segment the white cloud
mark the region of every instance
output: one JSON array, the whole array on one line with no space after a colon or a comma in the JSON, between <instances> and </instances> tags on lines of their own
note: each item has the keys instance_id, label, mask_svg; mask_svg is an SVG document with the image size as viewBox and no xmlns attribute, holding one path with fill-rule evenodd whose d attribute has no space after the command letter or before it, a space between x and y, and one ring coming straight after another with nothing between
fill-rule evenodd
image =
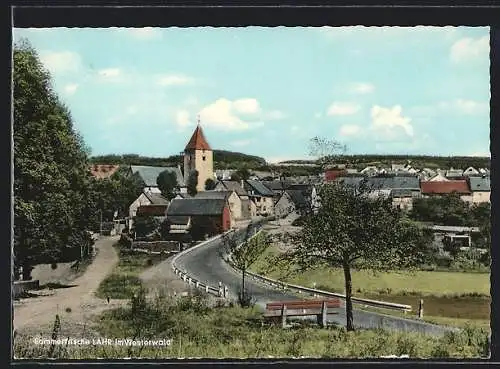
<instances>
[{"instance_id":1,"label":"white cloud","mask_svg":"<svg viewBox=\"0 0 500 369\"><path fill-rule=\"evenodd\" d=\"M251 140L247 139L243 140L236 140L231 142L230 145L235 147L239 147L248 146L251 142Z\"/></svg>"},{"instance_id":2,"label":"white cloud","mask_svg":"<svg viewBox=\"0 0 500 369\"><path fill-rule=\"evenodd\" d=\"M247 129L249 128L249 124L240 119L235 113L234 109L233 102L225 98L221 98L201 109L200 114L201 122L205 125L209 125L217 128L230 130Z\"/></svg>"},{"instance_id":3,"label":"white cloud","mask_svg":"<svg viewBox=\"0 0 500 369\"><path fill-rule=\"evenodd\" d=\"M44 65L52 74L61 73L67 73L76 72L80 69L81 65L81 58L77 53L69 51L53 52L55 51L42 51L40 54L40 59Z\"/></svg>"},{"instance_id":4,"label":"white cloud","mask_svg":"<svg viewBox=\"0 0 500 369\"><path fill-rule=\"evenodd\" d=\"M356 94L367 94L372 92L375 90L375 86L373 84L367 83L353 83L350 88L350 92Z\"/></svg>"},{"instance_id":5,"label":"white cloud","mask_svg":"<svg viewBox=\"0 0 500 369\"><path fill-rule=\"evenodd\" d=\"M178 110L175 116L175 122L179 129L182 129L191 125L190 113L186 110Z\"/></svg>"},{"instance_id":6,"label":"white cloud","mask_svg":"<svg viewBox=\"0 0 500 369\"><path fill-rule=\"evenodd\" d=\"M193 78L185 76L186 75L171 74L173 75L166 75L158 77L157 82L159 85L166 86L173 86L184 85L193 83Z\"/></svg>"},{"instance_id":7,"label":"white cloud","mask_svg":"<svg viewBox=\"0 0 500 369\"><path fill-rule=\"evenodd\" d=\"M357 125L351 124L345 124L347 125L343 125L340 127L339 134L342 136L353 136L357 135L361 133L361 127Z\"/></svg>"},{"instance_id":8,"label":"white cloud","mask_svg":"<svg viewBox=\"0 0 500 369\"><path fill-rule=\"evenodd\" d=\"M64 86L64 92L69 95L71 95L75 93L79 86L79 85L75 83L71 83Z\"/></svg>"},{"instance_id":9,"label":"white cloud","mask_svg":"<svg viewBox=\"0 0 500 369\"><path fill-rule=\"evenodd\" d=\"M261 110L259 102L256 99L252 98L242 98L244 99L240 99L233 101L232 106L236 112L244 114L255 114L260 112Z\"/></svg>"},{"instance_id":10,"label":"white cloud","mask_svg":"<svg viewBox=\"0 0 500 369\"><path fill-rule=\"evenodd\" d=\"M398 128L403 130L406 135L412 137L414 133L413 127L410 123L411 119L402 115L402 110L401 106L397 105L390 108L386 108L376 105L371 108L371 116L372 120L370 128L381 138L388 139L396 139L399 135Z\"/></svg>"},{"instance_id":11,"label":"white cloud","mask_svg":"<svg viewBox=\"0 0 500 369\"><path fill-rule=\"evenodd\" d=\"M450 58L452 62L457 63L467 62L479 60L486 60L489 56L489 36L485 36L476 39L472 38L463 38L455 42L452 46L450 52Z\"/></svg>"},{"instance_id":12,"label":"white cloud","mask_svg":"<svg viewBox=\"0 0 500 369\"><path fill-rule=\"evenodd\" d=\"M149 27L145 27L143 28L134 28L128 29L129 34L132 36L137 39L144 40L158 39L162 37L162 34L160 30L156 28Z\"/></svg>"},{"instance_id":13,"label":"white cloud","mask_svg":"<svg viewBox=\"0 0 500 369\"><path fill-rule=\"evenodd\" d=\"M239 130L260 127L264 125L264 120L281 118L275 111L268 113L262 110L259 101L254 98L244 98L231 101L225 98L221 98L204 107L199 113L202 124L209 125L219 129L230 130ZM246 116L245 120L241 116Z\"/></svg>"},{"instance_id":14,"label":"white cloud","mask_svg":"<svg viewBox=\"0 0 500 369\"><path fill-rule=\"evenodd\" d=\"M357 113L360 109L359 105L353 103L347 102L333 102L328 109L327 114L330 116L338 116L351 115Z\"/></svg>"}]
</instances>

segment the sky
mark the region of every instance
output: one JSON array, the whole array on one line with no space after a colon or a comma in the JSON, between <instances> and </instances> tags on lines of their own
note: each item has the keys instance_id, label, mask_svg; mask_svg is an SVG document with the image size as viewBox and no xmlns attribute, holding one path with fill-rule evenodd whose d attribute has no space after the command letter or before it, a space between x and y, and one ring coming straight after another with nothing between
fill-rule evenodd
<instances>
[{"instance_id":1,"label":"sky","mask_svg":"<svg viewBox=\"0 0 500 369\"><path fill-rule=\"evenodd\" d=\"M309 140L316 136L338 141L346 145L348 154L392 154L489 156L489 27L349 27L143 28L71 28L13 29L14 41L25 37L37 51L43 64L51 74L55 90L71 111L75 127L83 136L93 155L134 153L145 156L162 157L179 154L183 150L199 120L212 149L230 150L260 156L271 162L293 159L313 159L309 154Z\"/></svg>"}]
</instances>

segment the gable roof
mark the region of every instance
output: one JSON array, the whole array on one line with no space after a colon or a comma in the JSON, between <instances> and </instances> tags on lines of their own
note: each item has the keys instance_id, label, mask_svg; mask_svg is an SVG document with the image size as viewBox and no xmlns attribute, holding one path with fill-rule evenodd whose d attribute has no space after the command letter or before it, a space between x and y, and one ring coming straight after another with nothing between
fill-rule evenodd
<instances>
[{"instance_id":1,"label":"gable roof","mask_svg":"<svg viewBox=\"0 0 500 369\"><path fill-rule=\"evenodd\" d=\"M255 180L247 180L244 182L255 191L257 196L258 195L262 196L273 197L274 193L268 188L260 182Z\"/></svg>"},{"instance_id":2,"label":"gable roof","mask_svg":"<svg viewBox=\"0 0 500 369\"><path fill-rule=\"evenodd\" d=\"M226 201L228 200L228 199L234 191L199 191L201 192L197 192L197 194L192 198L209 199L222 199Z\"/></svg>"},{"instance_id":3,"label":"gable roof","mask_svg":"<svg viewBox=\"0 0 500 369\"><path fill-rule=\"evenodd\" d=\"M185 151L190 150L211 150L210 146L205 138L203 131L200 125L198 125L193 133L193 134L190 139L185 148Z\"/></svg>"},{"instance_id":4,"label":"gable roof","mask_svg":"<svg viewBox=\"0 0 500 369\"><path fill-rule=\"evenodd\" d=\"M347 173L347 171L343 169L332 169L325 171L324 176L326 181L328 182L333 181L340 176L341 176L346 173Z\"/></svg>"},{"instance_id":5,"label":"gable roof","mask_svg":"<svg viewBox=\"0 0 500 369\"><path fill-rule=\"evenodd\" d=\"M179 167L165 167L143 166L139 166L131 165L130 167L133 174L137 173L144 182L147 187L157 187L157 179L160 174L164 171L168 171L172 172L176 175L178 184L180 186L184 188L185 184L183 176Z\"/></svg>"},{"instance_id":6,"label":"gable roof","mask_svg":"<svg viewBox=\"0 0 500 369\"><path fill-rule=\"evenodd\" d=\"M286 190L285 192L290 198L295 205L295 206L299 208L303 208L308 206L308 203L300 190Z\"/></svg>"},{"instance_id":7,"label":"gable roof","mask_svg":"<svg viewBox=\"0 0 500 369\"><path fill-rule=\"evenodd\" d=\"M182 216L203 215L221 215L224 207L226 203L224 199L189 198L187 199L175 199L171 201L170 205L167 210L167 217L172 215L177 216L184 215Z\"/></svg>"},{"instance_id":8,"label":"gable roof","mask_svg":"<svg viewBox=\"0 0 500 369\"><path fill-rule=\"evenodd\" d=\"M247 191L236 181L222 180L218 182L220 182L224 188L225 188L229 191L234 191L239 196L248 196L248 195Z\"/></svg>"},{"instance_id":9,"label":"gable roof","mask_svg":"<svg viewBox=\"0 0 500 369\"><path fill-rule=\"evenodd\" d=\"M375 190L409 189L419 190L420 188L419 178L415 176L395 176L391 177L338 177L337 181L358 188L363 180L367 185Z\"/></svg>"},{"instance_id":10,"label":"gable roof","mask_svg":"<svg viewBox=\"0 0 500 369\"><path fill-rule=\"evenodd\" d=\"M471 177L469 178L470 188L472 192L481 191L491 191L491 185L490 178L488 177L483 177L485 178L479 177Z\"/></svg>"},{"instance_id":11,"label":"gable roof","mask_svg":"<svg viewBox=\"0 0 500 369\"><path fill-rule=\"evenodd\" d=\"M90 171L92 175L93 176L98 179L102 179L111 177L118 170L120 166L119 165L109 164L94 164L90 165Z\"/></svg>"},{"instance_id":12,"label":"gable roof","mask_svg":"<svg viewBox=\"0 0 500 369\"><path fill-rule=\"evenodd\" d=\"M261 183L265 186L272 191L282 191L290 187L291 183L291 181L283 180L285 181L262 181Z\"/></svg>"},{"instance_id":13,"label":"gable roof","mask_svg":"<svg viewBox=\"0 0 500 369\"><path fill-rule=\"evenodd\" d=\"M145 191L144 194L151 202L152 205L168 205L168 200L161 195L162 194L154 193L149 191Z\"/></svg>"},{"instance_id":14,"label":"gable roof","mask_svg":"<svg viewBox=\"0 0 500 369\"><path fill-rule=\"evenodd\" d=\"M470 194L469 186L465 180L455 180L453 181L426 181L421 182L421 189L422 193L427 194L433 194L431 193L440 194L450 194L454 192L461 194Z\"/></svg>"}]
</instances>

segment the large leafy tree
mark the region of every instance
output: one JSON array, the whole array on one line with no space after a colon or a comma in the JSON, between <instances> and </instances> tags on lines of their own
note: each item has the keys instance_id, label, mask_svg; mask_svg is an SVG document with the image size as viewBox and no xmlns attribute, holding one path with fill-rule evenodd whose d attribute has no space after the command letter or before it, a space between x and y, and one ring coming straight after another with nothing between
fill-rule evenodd
<instances>
[{"instance_id":1,"label":"large leafy tree","mask_svg":"<svg viewBox=\"0 0 500 369\"><path fill-rule=\"evenodd\" d=\"M88 227L89 216L94 210L91 193L91 181L87 159L88 151L79 135L74 129L71 114L53 90L49 73L43 67L36 52L25 40L14 46L13 61L14 135L14 244L15 270L23 266L24 278L30 278L31 267L40 262L50 262L59 260L66 249L80 247L74 243L84 238L83 234Z\"/></svg>"},{"instance_id":2,"label":"large leafy tree","mask_svg":"<svg viewBox=\"0 0 500 369\"><path fill-rule=\"evenodd\" d=\"M283 254L283 260L299 265L300 269L315 268L323 265L343 268L345 282L347 330L354 330L352 303L352 282L351 273L353 269L384 270L406 268L423 264L427 256L427 246L424 241L424 230L419 228L411 222L405 221L400 210L393 207L390 199L382 196L372 196L371 189L362 185L357 188L338 183L323 185L319 191L320 206L317 212L306 217L301 232L290 235L294 248Z\"/></svg>"},{"instance_id":3,"label":"large leafy tree","mask_svg":"<svg viewBox=\"0 0 500 369\"><path fill-rule=\"evenodd\" d=\"M166 170L161 172L157 179L157 184L159 189L164 197L170 201L172 199L176 196L175 191L178 189L179 185L177 180L177 176L171 171Z\"/></svg>"},{"instance_id":4,"label":"large leafy tree","mask_svg":"<svg viewBox=\"0 0 500 369\"><path fill-rule=\"evenodd\" d=\"M216 182L213 179L209 178L205 181L205 190L210 191L210 190L214 190L216 186Z\"/></svg>"}]
</instances>

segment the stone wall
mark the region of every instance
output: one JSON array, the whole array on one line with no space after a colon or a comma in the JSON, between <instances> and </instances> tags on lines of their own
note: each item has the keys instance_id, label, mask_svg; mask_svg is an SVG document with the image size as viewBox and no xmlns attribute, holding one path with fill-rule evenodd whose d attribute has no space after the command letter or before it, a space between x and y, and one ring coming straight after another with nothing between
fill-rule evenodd
<instances>
[{"instance_id":1,"label":"stone wall","mask_svg":"<svg viewBox=\"0 0 500 369\"><path fill-rule=\"evenodd\" d=\"M131 247L133 249L137 249L148 250L154 252L176 252L180 251L180 247L179 242L175 241L150 241L152 242L144 241L133 241Z\"/></svg>"}]
</instances>

